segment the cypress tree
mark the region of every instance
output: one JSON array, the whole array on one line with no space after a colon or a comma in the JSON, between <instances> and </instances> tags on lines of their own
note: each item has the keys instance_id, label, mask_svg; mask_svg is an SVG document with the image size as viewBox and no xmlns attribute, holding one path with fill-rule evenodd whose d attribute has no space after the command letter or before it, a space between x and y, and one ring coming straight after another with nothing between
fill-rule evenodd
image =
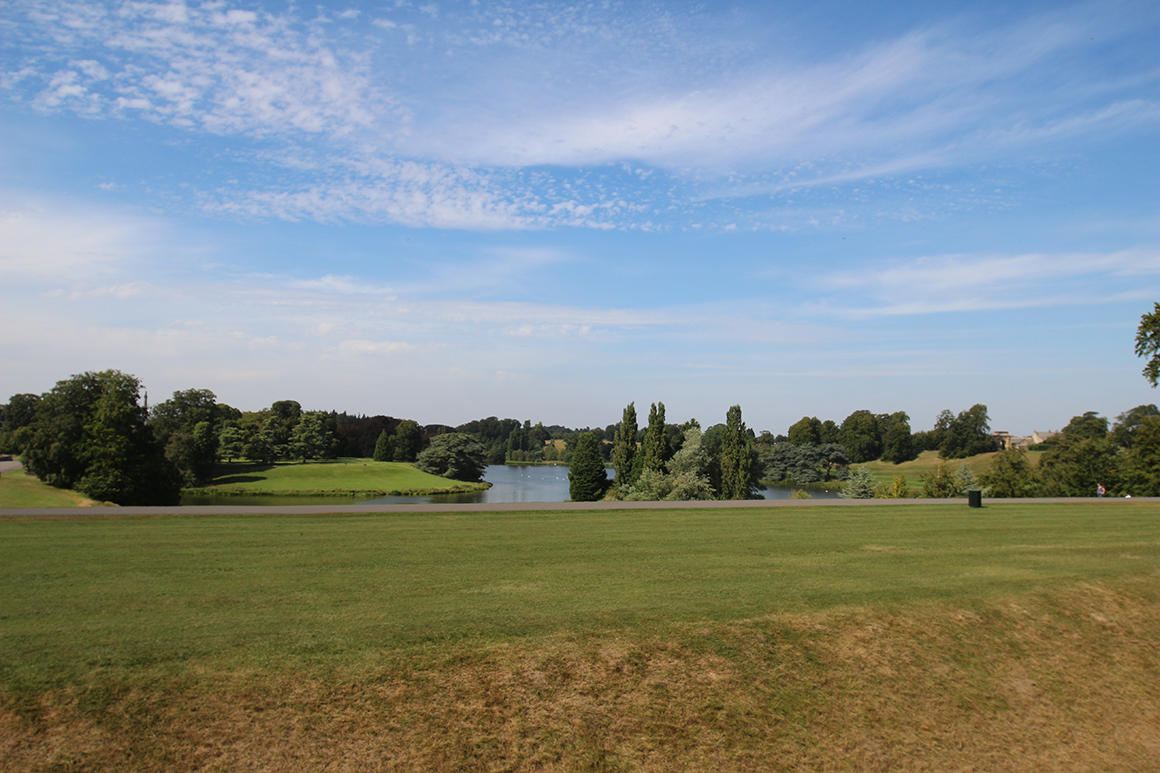
<instances>
[{"instance_id":1,"label":"cypress tree","mask_svg":"<svg viewBox=\"0 0 1160 773\"><path fill-rule=\"evenodd\" d=\"M384 429L378 437L373 454L373 461L391 461L393 458L392 437Z\"/></svg>"},{"instance_id":2,"label":"cypress tree","mask_svg":"<svg viewBox=\"0 0 1160 773\"><path fill-rule=\"evenodd\" d=\"M394 461L405 462L414 462L422 448L423 440L423 433L417 422L408 419L401 422L396 429L393 442L394 454Z\"/></svg>"},{"instance_id":3,"label":"cypress tree","mask_svg":"<svg viewBox=\"0 0 1160 773\"><path fill-rule=\"evenodd\" d=\"M721 444L721 482L720 493L722 499L748 499L751 494L753 463L750 440L747 434L745 425L741 417L741 409L738 404L728 409L726 425Z\"/></svg>"},{"instance_id":4,"label":"cypress tree","mask_svg":"<svg viewBox=\"0 0 1160 773\"><path fill-rule=\"evenodd\" d=\"M651 469L662 473L665 465L671 455L667 436L665 432L665 409L663 403L651 405L650 411L649 422L641 449L641 470Z\"/></svg>"},{"instance_id":5,"label":"cypress tree","mask_svg":"<svg viewBox=\"0 0 1160 773\"><path fill-rule=\"evenodd\" d=\"M617 430L613 454L613 463L616 473L616 483L619 489L623 489L635 482L634 468L634 461L637 451L636 445L637 423L635 404L631 402L624 410L622 420Z\"/></svg>"}]
</instances>

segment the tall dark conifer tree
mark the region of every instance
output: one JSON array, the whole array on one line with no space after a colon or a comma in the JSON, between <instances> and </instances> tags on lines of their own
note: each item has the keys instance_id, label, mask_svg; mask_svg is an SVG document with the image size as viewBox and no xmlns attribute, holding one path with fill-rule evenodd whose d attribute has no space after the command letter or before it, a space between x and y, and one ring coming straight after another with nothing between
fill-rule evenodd
<instances>
[{"instance_id":1,"label":"tall dark conifer tree","mask_svg":"<svg viewBox=\"0 0 1160 773\"><path fill-rule=\"evenodd\" d=\"M663 402L651 405L648 427L642 444L640 470L650 469L663 472L666 463L671 455L667 436L665 432L665 408Z\"/></svg>"},{"instance_id":2,"label":"tall dark conifer tree","mask_svg":"<svg viewBox=\"0 0 1160 773\"><path fill-rule=\"evenodd\" d=\"M742 418L741 407L736 405L728 409L726 426L721 441L721 479L720 492L721 498L737 500L750 498L753 492L753 457L750 440Z\"/></svg>"},{"instance_id":3,"label":"tall dark conifer tree","mask_svg":"<svg viewBox=\"0 0 1160 773\"><path fill-rule=\"evenodd\" d=\"M616 473L616 485L622 490L633 483L639 473L634 474L634 459L637 453L636 436L638 428L635 407L635 403L630 403L624 410L622 420L617 430L613 454L613 463Z\"/></svg>"},{"instance_id":4,"label":"tall dark conifer tree","mask_svg":"<svg viewBox=\"0 0 1160 773\"><path fill-rule=\"evenodd\" d=\"M571 461L569 475L569 492L572 501L598 501L603 497L609 485L604 462L601 455L600 445L603 441L593 432L585 432L578 436Z\"/></svg>"}]
</instances>

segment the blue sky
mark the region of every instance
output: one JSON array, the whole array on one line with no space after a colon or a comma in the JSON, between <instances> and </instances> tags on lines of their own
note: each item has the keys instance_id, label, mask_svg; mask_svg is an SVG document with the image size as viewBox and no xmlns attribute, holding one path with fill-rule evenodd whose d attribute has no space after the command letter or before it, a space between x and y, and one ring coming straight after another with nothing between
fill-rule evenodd
<instances>
[{"instance_id":1,"label":"blue sky","mask_svg":"<svg viewBox=\"0 0 1160 773\"><path fill-rule=\"evenodd\" d=\"M930 428L938 411L988 404L994 430L1057 429L1084 410L1113 415L1156 398L1132 350L1136 325L1160 298L1160 7L1153 3L650 3L330 2L314 4L9 1L0 8L0 396L45 390L72 373L113 367L139 376L156 402L178 389L205 388L245 411L296 398L305 406L454 424L491 415L578 426L614 424L626 403L666 402L669 420L717 423L738 402L750 427L780 432L805 414L840 421L856 409L909 412L914 429Z\"/></svg>"}]
</instances>

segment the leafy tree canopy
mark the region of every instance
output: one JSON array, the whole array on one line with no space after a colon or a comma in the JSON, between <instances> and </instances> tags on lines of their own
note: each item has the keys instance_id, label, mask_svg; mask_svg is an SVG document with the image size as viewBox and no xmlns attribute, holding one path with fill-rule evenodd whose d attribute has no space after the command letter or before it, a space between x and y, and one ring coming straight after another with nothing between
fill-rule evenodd
<instances>
[{"instance_id":1,"label":"leafy tree canopy","mask_svg":"<svg viewBox=\"0 0 1160 773\"><path fill-rule=\"evenodd\" d=\"M988 497L1003 498L1031 497L1036 495L1036 475L1024 451L1017 449L1007 449L996 454L986 472L980 475L979 482L984 486Z\"/></svg>"},{"instance_id":2,"label":"leafy tree canopy","mask_svg":"<svg viewBox=\"0 0 1160 773\"><path fill-rule=\"evenodd\" d=\"M1073 417L1069 423L1060 433L1067 438L1099 440L1105 438L1108 433L1108 422L1106 418L1100 417L1096 412L1090 411L1080 416Z\"/></svg>"},{"instance_id":3,"label":"leafy tree canopy","mask_svg":"<svg viewBox=\"0 0 1160 773\"><path fill-rule=\"evenodd\" d=\"M885 419L886 428L883 435L883 441L882 460L898 464L913 460L917 455L915 449L908 416L905 412L896 412Z\"/></svg>"},{"instance_id":4,"label":"leafy tree canopy","mask_svg":"<svg viewBox=\"0 0 1160 773\"><path fill-rule=\"evenodd\" d=\"M857 410L843 421L839 434L839 441L846 449L852 463L861 463L878 459L882 452L882 441L881 430L877 416L867 410Z\"/></svg>"},{"instance_id":5,"label":"leafy tree canopy","mask_svg":"<svg viewBox=\"0 0 1160 773\"><path fill-rule=\"evenodd\" d=\"M409 419L401 421L396 430L392 444L394 449L394 461L403 462L415 462L422 448L423 440L423 433L417 422Z\"/></svg>"},{"instance_id":6,"label":"leafy tree canopy","mask_svg":"<svg viewBox=\"0 0 1160 773\"><path fill-rule=\"evenodd\" d=\"M944 411L939 417L935 430L936 434L941 435L940 457L944 459L961 459L994 450L994 441L990 432L987 405L977 404L949 420L950 411Z\"/></svg>"},{"instance_id":7,"label":"leafy tree canopy","mask_svg":"<svg viewBox=\"0 0 1160 773\"><path fill-rule=\"evenodd\" d=\"M789 428L788 433L788 442L794 445L818 445L822 442L821 437L822 422L818 419L813 417L804 417Z\"/></svg>"},{"instance_id":8,"label":"leafy tree canopy","mask_svg":"<svg viewBox=\"0 0 1160 773\"><path fill-rule=\"evenodd\" d=\"M1147 418L1160 416L1160 410L1153 404L1138 406L1117 416L1112 429L1112 435L1115 442L1122 447L1131 448Z\"/></svg>"},{"instance_id":9,"label":"leafy tree canopy","mask_svg":"<svg viewBox=\"0 0 1160 773\"><path fill-rule=\"evenodd\" d=\"M1160 380L1160 303L1155 303L1153 312L1142 315L1135 341L1135 352L1138 357L1149 357L1143 370L1143 374L1147 381L1155 388Z\"/></svg>"},{"instance_id":10,"label":"leafy tree canopy","mask_svg":"<svg viewBox=\"0 0 1160 773\"><path fill-rule=\"evenodd\" d=\"M141 386L136 377L113 370L88 372L61 381L37 402L34 421L16 432L16 441L28 469L41 480L59 488L74 488L94 499L123 505L176 504L180 497L181 479L174 465L165 458L162 447L147 424L146 410L138 403Z\"/></svg>"},{"instance_id":11,"label":"leafy tree canopy","mask_svg":"<svg viewBox=\"0 0 1160 773\"><path fill-rule=\"evenodd\" d=\"M481 480L486 466L485 449L479 442L470 436L462 433L451 433L434 436L427 448L417 455L415 466L422 471L459 481L476 482Z\"/></svg>"}]
</instances>

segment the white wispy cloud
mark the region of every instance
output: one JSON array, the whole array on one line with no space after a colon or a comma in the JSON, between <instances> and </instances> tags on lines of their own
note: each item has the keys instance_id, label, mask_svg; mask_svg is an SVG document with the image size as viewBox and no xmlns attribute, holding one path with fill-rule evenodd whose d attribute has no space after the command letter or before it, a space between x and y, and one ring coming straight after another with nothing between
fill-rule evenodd
<instances>
[{"instance_id":1,"label":"white wispy cloud","mask_svg":"<svg viewBox=\"0 0 1160 773\"><path fill-rule=\"evenodd\" d=\"M924 257L881 267L831 273L822 279L822 285L834 290L853 291L874 301L845 307L844 315L857 318L938 314L952 312L1066 306L1114 302L1147 297L1155 290L1156 278L1160 276L1160 252L1153 249L1134 249L1103 253L992 255L944 255ZM1112 279L1134 278L1140 283L1136 291L1108 290L1104 286Z\"/></svg>"},{"instance_id":2,"label":"white wispy cloud","mask_svg":"<svg viewBox=\"0 0 1160 773\"><path fill-rule=\"evenodd\" d=\"M209 210L248 217L322 220L359 219L435 228L494 230L560 227L656 229L661 222L702 222L706 204L981 162L1066 137L1128 131L1160 121L1157 100L1145 95L1158 74L1097 71L1071 65L1086 51L1110 44L1157 20L1148 6L1091 4L1055 9L989 29L966 17L862 43L850 53L796 60L757 38L724 46L704 17L659 6L641 8L408 4L367 16L354 9L334 9L342 24L235 3L69 2L22 3L10 14L23 34L3 77L4 88L40 110L159 123L185 131L266 143L251 155L254 165L279 156L302 174L274 185L245 180L198 191ZM647 173L664 172L646 185L614 180L605 167L628 160ZM291 160L304 146L314 158L308 163Z\"/></svg>"}]
</instances>

